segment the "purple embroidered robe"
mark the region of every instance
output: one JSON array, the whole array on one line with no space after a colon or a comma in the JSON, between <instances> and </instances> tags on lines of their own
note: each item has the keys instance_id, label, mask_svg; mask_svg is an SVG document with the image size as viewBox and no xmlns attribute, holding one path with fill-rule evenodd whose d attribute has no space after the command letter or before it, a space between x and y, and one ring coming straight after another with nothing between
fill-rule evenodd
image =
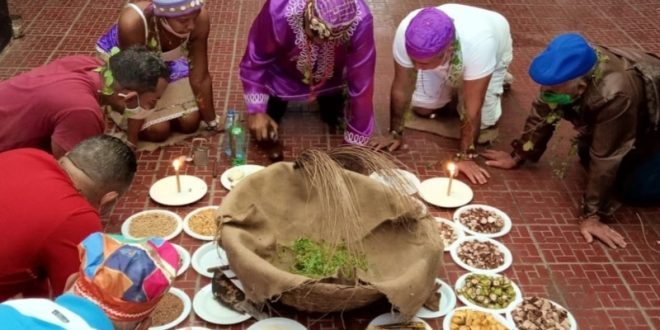
<instances>
[{"instance_id":1,"label":"purple embroidered robe","mask_svg":"<svg viewBox=\"0 0 660 330\"><path fill-rule=\"evenodd\" d=\"M374 128L373 95L375 63L376 56L373 29L373 18L364 0L358 0L358 16L350 28L345 38L318 44L308 42L303 27L303 12L307 0L268 0L254 21L249 34L248 45L240 65L240 75L244 88L244 96L248 113L265 112L270 94L291 101L301 101L310 99L310 85L304 82L306 69L311 63L315 94L320 95L341 92L342 88L347 88L346 129L344 139L347 143L362 145L366 144Z\"/></svg>"}]
</instances>

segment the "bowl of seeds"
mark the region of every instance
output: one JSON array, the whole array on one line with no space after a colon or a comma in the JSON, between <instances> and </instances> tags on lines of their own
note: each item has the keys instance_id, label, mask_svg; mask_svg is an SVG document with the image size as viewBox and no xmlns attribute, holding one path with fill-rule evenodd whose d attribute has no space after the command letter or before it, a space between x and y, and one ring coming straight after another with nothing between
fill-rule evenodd
<instances>
[{"instance_id":1,"label":"bowl of seeds","mask_svg":"<svg viewBox=\"0 0 660 330\"><path fill-rule=\"evenodd\" d=\"M129 217L122 225L121 232L125 237L133 239L139 239L153 237L160 237L166 240L169 240L177 236L182 230L182 220L180 216L173 212L165 210L154 209L152 210L146 210L135 214Z\"/></svg>"},{"instance_id":2,"label":"bowl of seeds","mask_svg":"<svg viewBox=\"0 0 660 330\"><path fill-rule=\"evenodd\" d=\"M217 231L217 225L215 219L215 211L217 210L217 206L208 206L206 207L202 207L192 211L183 219L183 230L189 235L200 240L211 241L216 237Z\"/></svg>"},{"instance_id":3,"label":"bowl of seeds","mask_svg":"<svg viewBox=\"0 0 660 330\"><path fill-rule=\"evenodd\" d=\"M508 321L514 325L513 329L518 330L578 330L577 323L572 314L560 305L549 299L538 297L526 297L521 301L506 315Z\"/></svg>"},{"instance_id":4,"label":"bowl of seeds","mask_svg":"<svg viewBox=\"0 0 660 330\"><path fill-rule=\"evenodd\" d=\"M477 236L468 236L456 241L452 246L450 253L453 260L461 267L471 272L479 274L494 274L502 272L512 265L512 255L508 248L499 242L489 238Z\"/></svg>"},{"instance_id":5,"label":"bowl of seeds","mask_svg":"<svg viewBox=\"0 0 660 330\"><path fill-rule=\"evenodd\" d=\"M492 312L499 314L504 314L511 311L517 303L522 302L522 294L520 289L515 283L505 276L468 273L460 277L455 284L455 290L459 299L464 304L475 309Z\"/></svg>"},{"instance_id":6,"label":"bowl of seeds","mask_svg":"<svg viewBox=\"0 0 660 330\"><path fill-rule=\"evenodd\" d=\"M183 291L177 288L170 288L169 292L163 296L150 316L151 318L151 323L150 330L163 330L170 329L177 325L187 318L191 311L191 300Z\"/></svg>"},{"instance_id":7,"label":"bowl of seeds","mask_svg":"<svg viewBox=\"0 0 660 330\"><path fill-rule=\"evenodd\" d=\"M507 214L496 208L487 205L474 204L467 205L456 210L453 217L455 223L461 227L467 234L492 238L500 237L505 235L511 230L512 224L511 220Z\"/></svg>"}]
</instances>

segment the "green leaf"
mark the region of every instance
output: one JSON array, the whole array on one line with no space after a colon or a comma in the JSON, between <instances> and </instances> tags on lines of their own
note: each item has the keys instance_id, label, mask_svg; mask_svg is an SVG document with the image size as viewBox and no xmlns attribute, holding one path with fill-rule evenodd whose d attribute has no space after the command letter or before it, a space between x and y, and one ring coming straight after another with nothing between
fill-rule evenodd
<instances>
[{"instance_id":1,"label":"green leaf","mask_svg":"<svg viewBox=\"0 0 660 330\"><path fill-rule=\"evenodd\" d=\"M120 52L120 50L117 46L113 47L110 51L110 57L111 57L115 55Z\"/></svg>"},{"instance_id":2,"label":"green leaf","mask_svg":"<svg viewBox=\"0 0 660 330\"><path fill-rule=\"evenodd\" d=\"M534 149L534 143L530 140L528 140L523 146L522 148L524 152L530 151Z\"/></svg>"},{"instance_id":3,"label":"green leaf","mask_svg":"<svg viewBox=\"0 0 660 330\"><path fill-rule=\"evenodd\" d=\"M111 87L105 86L103 89L102 93L105 95L112 95L114 91L113 90Z\"/></svg>"},{"instance_id":4,"label":"green leaf","mask_svg":"<svg viewBox=\"0 0 660 330\"><path fill-rule=\"evenodd\" d=\"M153 36L148 42L147 47L153 50L157 48L158 44L155 38Z\"/></svg>"},{"instance_id":5,"label":"green leaf","mask_svg":"<svg viewBox=\"0 0 660 330\"><path fill-rule=\"evenodd\" d=\"M555 113L551 113L547 116L546 117L546 122L549 124L553 124L559 120L560 118L561 117L557 114Z\"/></svg>"}]
</instances>

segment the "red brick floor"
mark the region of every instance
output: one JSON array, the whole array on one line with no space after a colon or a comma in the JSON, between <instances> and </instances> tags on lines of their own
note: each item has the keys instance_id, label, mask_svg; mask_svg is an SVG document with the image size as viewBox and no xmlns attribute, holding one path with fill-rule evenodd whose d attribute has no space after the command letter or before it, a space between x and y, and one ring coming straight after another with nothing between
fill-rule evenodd
<instances>
[{"instance_id":1,"label":"red brick floor","mask_svg":"<svg viewBox=\"0 0 660 330\"><path fill-rule=\"evenodd\" d=\"M660 329L660 256L656 242L660 237L660 208L635 209L624 206L609 223L625 235L630 244L626 249L611 250L598 243L586 245L577 230L575 218L579 199L584 187L584 172L572 158L565 178L561 179L552 174L551 160L564 158L567 153L566 144L572 133L564 123L541 163L513 172L491 170L492 179L486 186L474 186L476 201L502 208L514 221L513 231L501 240L513 253L515 265L504 273L516 280L525 294L546 296L569 308L582 329ZM510 70L516 78L511 92L504 97L504 114L501 121L501 137L495 147L508 150L508 142L518 134L537 88L525 74L530 60L554 34L569 31L579 31L596 43L642 48L660 54L660 2L656 0L587 0L578 2L570 0L468 0L463 2L499 11L509 19L514 41L514 61ZM4 79L62 56L74 54L93 54L95 39L112 24L124 0L9 0L10 13L23 15L26 35L23 39L17 40L0 56L0 79ZM209 46L209 64L214 86L215 106L219 113L230 107L243 109L241 87L237 74L237 65L243 53L248 29L263 0L212 0L207 3L213 18ZM392 74L391 41L396 25L411 9L441 3L428 0L369 0L376 22L378 56L376 103L379 131L387 131L389 86ZM176 156L189 153L188 144L139 155L139 172L130 192L122 198L105 222L107 232L118 232L121 222L133 213L144 209L161 207L148 198L148 188L157 180L172 173L170 162ZM395 154L423 179L443 174L438 163L456 151L456 142L424 133L406 132L408 149ZM330 136L314 114L289 114L284 123L285 158L289 159L305 148L316 147L327 148L340 143L341 136ZM363 329L369 319L387 309L380 306L344 314L343 321L337 314L331 316L283 313L297 319L311 329ZM218 179L212 179L210 168L187 167L184 172L202 177L209 186L209 194L190 207L170 208L182 216L196 207L220 204L226 193ZM190 269L175 284L191 296L209 281ZM438 275L451 284L464 272L445 255L445 263ZM185 323L219 329L245 329L252 321L232 327L217 327L207 324L192 314ZM182 234L173 240L192 252L202 243ZM249 156L251 163L266 164L265 158L252 149ZM452 210L431 208L434 215L449 217ZM644 220L643 228L634 213L639 212ZM435 330L440 328L440 320L430 322ZM211 157L215 161L221 154L216 148ZM222 158L221 171L227 168L227 160ZM216 146L220 135L212 139ZM650 246L645 243L644 230Z\"/></svg>"}]
</instances>

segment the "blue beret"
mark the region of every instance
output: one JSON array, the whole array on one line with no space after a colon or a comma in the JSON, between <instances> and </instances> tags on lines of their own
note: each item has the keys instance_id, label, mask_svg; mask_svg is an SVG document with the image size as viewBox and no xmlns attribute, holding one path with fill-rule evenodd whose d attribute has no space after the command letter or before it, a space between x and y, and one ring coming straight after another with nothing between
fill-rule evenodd
<instances>
[{"instance_id":1,"label":"blue beret","mask_svg":"<svg viewBox=\"0 0 660 330\"><path fill-rule=\"evenodd\" d=\"M528 71L531 78L538 84L548 86L560 84L582 76L588 73L597 62L597 57L596 52L587 42L582 36L576 33L565 33L554 38L543 52L533 59Z\"/></svg>"}]
</instances>

